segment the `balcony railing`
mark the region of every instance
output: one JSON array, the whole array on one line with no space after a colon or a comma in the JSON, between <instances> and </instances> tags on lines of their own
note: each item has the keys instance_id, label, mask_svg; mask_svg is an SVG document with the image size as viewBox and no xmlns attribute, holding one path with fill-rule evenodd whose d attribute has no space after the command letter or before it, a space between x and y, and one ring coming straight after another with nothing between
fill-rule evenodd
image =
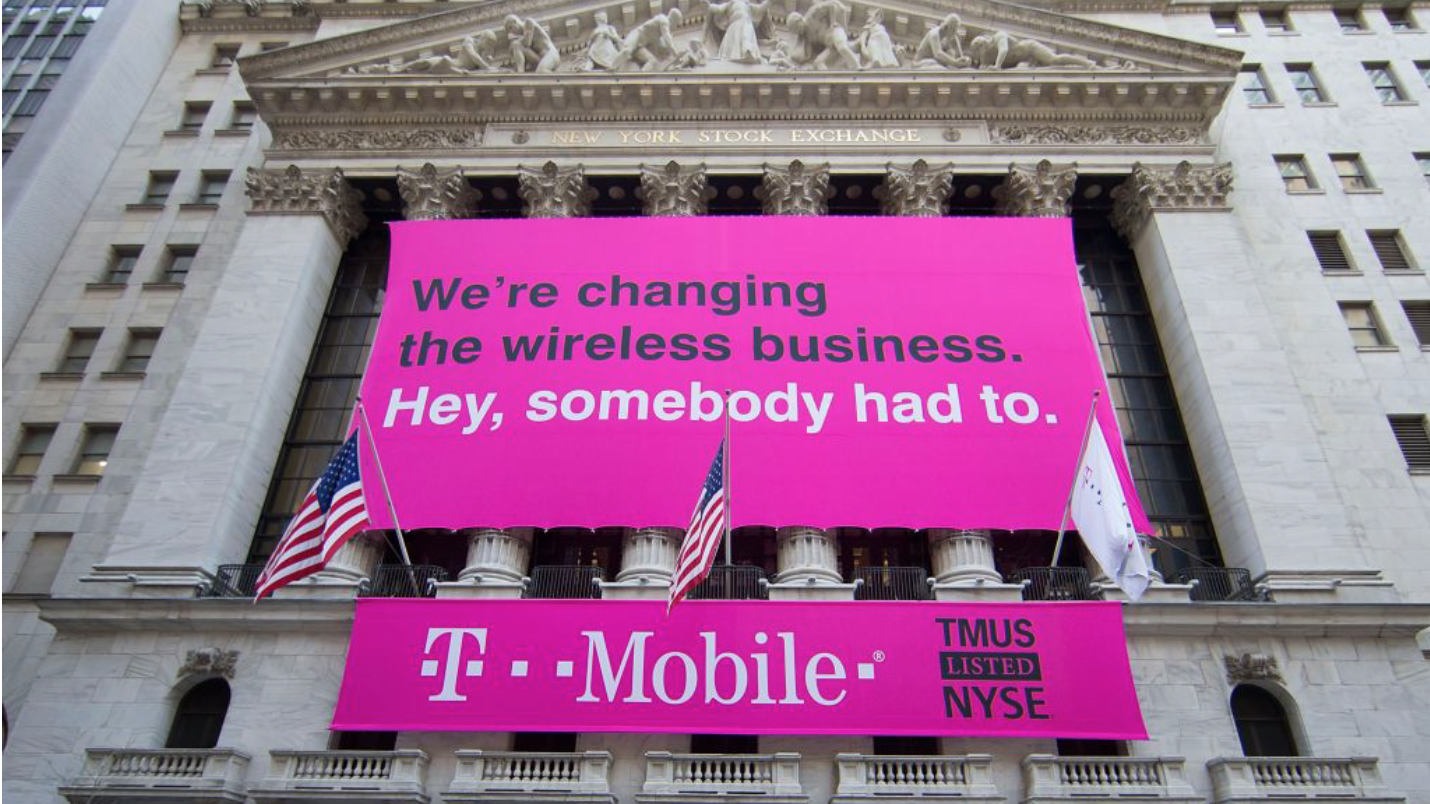
<instances>
[{"instance_id":1,"label":"balcony railing","mask_svg":"<svg viewBox=\"0 0 1430 804\"><path fill-rule=\"evenodd\" d=\"M563 599L594 599L601 597L600 581L604 580L602 567L582 565L542 565L533 568L523 596L530 598Z\"/></svg>"},{"instance_id":2,"label":"balcony railing","mask_svg":"<svg viewBox=\"0 0 1430 804\"><path fill-rule=\"evenodd\" d=\"M451 788L442 795L445 801L512 801L527 796L566 801L614 801L609 784L611 754L602 750L572 753L534 752L493 752L474 750L456 751L458 764Z\"/></svg>"},{"instance_id":3,"label":"balcony railing","mask_svg":"<svg viewBox=\"0 0 1430 804\"><path fill-rule=\"evenodd\" d=\"M1022 596L1025 601L1087 601L1100 599L1098 590L1093 587L1086 569L1078 567L1027 567L1010 575L1010 582L1023 584Z\"/></svg>"},{"instance_id":4,"label":"balcony railing","mask_svg":"<svg viewBox=\"0 0 1430 804\"><path fill-rule=\"evenodd\" d=\"M688 593L687 600L768 600L768 586L765 572L759 567L743 565L714 565L705 579Z\"/></svg>"},{"instance_id":5,"label":"balcony railing","mask_svg":"<svg viewBox=\"0 0 1430 804\"><path fill-rule=\"evenodd\" d=\"M961 799L979 799L1002 800L992 778L992 755L944 756L876 756L856 754L839 754L836 759L838 770L838 785L835 796L842 801L853 799L884 800L891 796L906 797L957 797Z\"/></svg>"},{"instance_id":6,"label":"balcony railing","mask_svg":"<svg viewBox=\"0 0 1430 804\"><path fill-rule=\"evenodd\" d=\"M1333 798L1338 799L1363 799L1387 797L1375 758L1334 758L1262 757L1258 758L1218 758L1207 762L1213 785L1213 801L1217 803L1260 799L1264 800Z\"/></svg>"},{"instance_id":7,"label":"balcony railing","mask_svg":"<svg viewBox=\"0 0 1430 804\"><path fill-rule=\"evenodd\" d=\"M1062 757L1048 755L1030 755L1022 761L1025 789L1025 802L1042 799L1142 797L1164 799L1200 799L1185 777L1184 759L1177 757Z\"/></svg>"},{"instance_id":8,"label":"balcony railing","mask_svg":"<svg viewBox=\"0 0 1430 804\"><path fill-rule=\"evenodd\" d=\"M799 780L800 755L796 753L780 753L769 755L675 754L667 752L647 752L646 778L641 792L646 795L669 797L687 796L704 799L711 796L756 795L763 801L798 800L807 801Z\"/></svg>"},{"instance_id":9,"label":"balcony railing","mask_svg":"<svg viewBox=\"0 0 1430 804\"><path fill-rule=\"evenodd\" d=\"M378 567L372 578L361 584L358 590L358 597L401 598L417 598L434 597L436 592L435 583L448 581L448 572L442 567L430 565L415 565L410 567L402 565L383 565Z\"/></svg>"},{"instance_id":10,"label":"balcony railing","mask_svg":"<svg viewBox=\"0 0 1430 804\"><path fill-rule=\"evenodd\" d=\"M245 801L245 777L250 759L249 755L230 749L99 749L87 749L84 769L69 784L60 788L60 793L73 804L84 804L95 801L145 801L160 797L201 804L238 803Z\"/></svg>"},{"instance_id":11,"label":"balcony railing","mask_svg":"<svg viewBox=\"0 0 1430 804\"><path fill-rule=\"evenodd\" d=\"M927 600L932 597L928 574L923 567L862 567L854 570L852 581L856 586L854 594L856 600L893 600L910 601Z\"/></svg>"},{"instance_id":12,"label":"balcony railing","mask_svg":"<svg viewBox=\"0 0 1430 804\"><path fill-rule=\"evenodd\" d=\"M1268 596L1258 591L1253 584L1249 570L1241 568L1207 567L1189 567L1177 571L1173 577L1174 582L1180 584L1194 584L1189 597L1196 602L1251 602L1266 601Z\"/></svg>"},{"instance_id":13,"label":"balcony railing","mask_svg":"<svg viewBox=\"0 0 1430 804\"><path fill-rule=\"evenodd\" d=\"M425 804L429 798L426 792L427 755L419 750L378 751L296 751L275 750L270 752L272 760L268 774L260 786L250 791L251 798L259 804L281 804L288 802L309 800L358 799L369 802L414 802Z\"/></svg>"},{"instance_id":14,"label":"balcony railing","mask_svg":"<svg viewBox=\"0 0 1430 804\"><path fill-rule=\"evenodd\" d=\"M220 565L215 572L213 581L200 591L200 597L223 598L251 598L254 594L256 583L265 565L261 564L232 564Z\"/></svg>"}]
</instances>

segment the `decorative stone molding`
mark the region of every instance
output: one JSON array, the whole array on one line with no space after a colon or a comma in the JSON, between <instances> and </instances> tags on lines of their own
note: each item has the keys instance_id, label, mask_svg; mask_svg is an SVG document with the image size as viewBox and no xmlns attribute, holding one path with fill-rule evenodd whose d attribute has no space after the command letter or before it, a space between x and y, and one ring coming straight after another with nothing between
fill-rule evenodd
<instances>
[{"instance_id":1,"label":"decorative stone molding","mask_svg":"<svg viewBox=\"0 0 1430 804\"><path fill-rule=\"evenodd\" d=\"M1060 124L1040 125L1005 124L993 126L989 132L993 143L1023 145L1084 145L1103 144L1178 145L1196 144L1205 141L1204 128L1189 126L1130 126L1064 125Z\"/></svg>"},{"instance_id":2,"label":"decorative stone molding","mask_svg":"<svg viewBox=\"0 0 1430 804\"><path fill-rule=\"evenodd\" d=\"M285 171L248 168L246 188L251 201L250 215L322 215L341 244L345 245L367 226L367 220L361 210L360 196L346 180L340 168L305 170L291 164Z\"/></svg>"},{"instance_id":3,"label":"decorative stone molding","mask_svg":"<svg viewBox=\"0 0 1430 804\"><path fill-rule=\"evenodd\" d=\"M839 571L837 538L832 532L807 526L781 527L777 532L777 550L778 572L775 579L779 584L839 584L843 582Z\"/></svg>"},{"instance_id":4,"label":"decorative stone molding","mask_svg":"<svg viewBox=\"0 0 1430 804\"><path fill-rule=\"evenodd\" d=\"M457 532L468 540L467 564L457 577L462 581L519 583L528 570L533 534L530 529L471 528Z\"/></svg>"},{"instance_id":5,"label":"decorative stone molding","mask_svg":"<svg viewBox=\"0 0 1430 804\"><path fill-rule=\"evenodd\" d=\"M1124 237L1131 239L1137 235L1155 211L1229 211L1228 196L1232 189L1233 176L1231 163L1225 163L1204 167L1193 166L1190 162L1184 161L1172 168L1153 168L1137 163L1127 181L1112 190L1113 203L1112 224Z\"/></svg>"},{"instance_id":6,"label":"decorative stone molding","mask_svg":"<svg viewBox=\"0 0 1430 804\"><path fill-rule=\"evenodd\" d=\"M1071 214L1069 201L1073 192L1077 176L1076 162L1067 167L1055 168L1049 160L1043 160L1033 166L1010 164L1008 176L1003 184L994 189L994 197L997 201L1000 214L1019 217L1065 217Z\"/></svg>"},{"instance_id":7,"label":"decorative stone molding","mask_svg":"<svg viewBox=\"0 0 1430 804\"><path fill-rule=\"evenodd\" d=\"M274 132L272 149L282 151L393 151L458 150L480 147L484 139L482 126L475 125L458 129L421 128L401 126L369 129L318 129L310 128L282 129Z\"/></svg>"},{"instance_id":8,"label":"decorative stone molding","mask_svg":"<svg viewBox=\"0 0 1430 804\"><path fill-rule=\"evenodd\" d=\"M1278 682L1282 681L1277 660L1274 656L1263 654L1245 653L1240 656L1227 655L1223 657L1228 683L1232 685L1250 681L1266 680Z\"/></svg>"},{"instance_id":9,"label":"decorative stone molding","mask_svg":"<svg viewBox=\"0 0 1430 804\"><path fill-rule=\"evenodd\" d=\"M990 530L930 529L927 534L936 584L963 583L968 584L987 583L1002 583L1002 578L996 569Z\"/></svg>"},{"instance_id":10,"label":"decorative stone molding","mask_svg":"<svg viewBox=\"0 0 1430 804\"><path fill-rule=\"evenodd\" d=\"M417 170L398 167L397 174L399 191L404 203L404 215L407 220L448 220L474 217L476 212L476 194L465 177L460 167L438 169L432 163L427 163Z\"/></svg>"},{"instance_id":11,"label":"decorative stone molding","mask_svg":"<svg viewBox=\"0 0 1430 804\"><path fill-rule=\"evenodd\" d=\"M920 159L907 168L890 163L886 167L886 178L878 193L884 215L927 217L940 217L948 214L948 201L953 186L953 168L951 164L940 167L932 167L924 160Z\"/></svg>"},{"instance_id":12,"label":"decorative stone molding","mask_svg":"<svg viewBox=\"0 0 1430 804\"><path fill-rule=\"evenodd\" d=\"M239 651L212 647L188 651L184 663L178 670L177 677L181 679L192 676L216 676L230 679L234 678Z\"/></svg>"},{"instance_id":13,"label":"decorative stone molding","mask_svg":"<svg viewBox=\"0 0 1430 804\"><path fill-rule=\"evenodd\" d=\"M626 535L623 546L621 568L616 578L616 582L669 582L674 572L678 553L682 540L682 532L679 528L659 527L647 527L631 531Z\"/></svg>"},{"instance_id":14,"label":"decorative stone molding","mask_svg":"<svg viewBox=\"0 0 1430 804\"><path fill-rule=\"evenodd\" d=\"M519 193L524 203L524 215L529 218L561 218L589 216L596 193L587 183L584 174L584 167L580 165L567 168L559 168L555 162L549 161L539 168L519 167Z\"/></svg>"},{"instance_id":15,"label":"decorative stone molding","mask_svg":"<svg viewBox=\"0 0 1430 804\"><path fill-rule=\"evenodd\" d=\"M640 196L644 203L644 213L648 216L702 216L708 214L708 203L713 193L708 183L705 164L684 168L673 160L659 168L641 165L641 183Z\"/></svg>"},{"instance_id":16,"label":"decorative stone molding","mask_svg":"<svg viewBox=\"0 0 1430 804\"><path fill-rule=\"evenodd\" d=\"M830 172L828 163L813 165L807 165L796 158L787 168L765 164L762 187L756 190L757 197L761 199L763 215L820 216L828 214L828 201L835 194L830 184Z\"/></svg>"}]
</instances>

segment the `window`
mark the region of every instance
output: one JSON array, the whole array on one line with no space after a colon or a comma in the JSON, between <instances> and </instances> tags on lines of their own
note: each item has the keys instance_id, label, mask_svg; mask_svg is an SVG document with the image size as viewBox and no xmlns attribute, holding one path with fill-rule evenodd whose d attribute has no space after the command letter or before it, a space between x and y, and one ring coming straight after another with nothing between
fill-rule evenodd
<instances>
[{"instance_id":1,"label":"window","mask_svg":"<svg viewBox=\"0 0 1430 804\"><path fill-rule=\"evenodd\" d=\"M1364 22L1359 8L1353 9L1338 9L1333 12L1342 33L1359 32L1365 30Z\"/></svg>"},{"instance_id":2,"label":"window","mask_svg":"<svg viewBox=\"0 0 1430 804\"><path fill-rule=\"evenodd\" d=\"M1279 155L1274 157L1279 172L1288 192L1304 192L1316 190L1318 187L1308 169L1303 157L1299 155Z\"/></svg>"},{"instance_id":3,"label":"window","mask_svg":"<svg viewBox=\"0 0 1430 804\"><path fill-rule=\"evenodd\" d=\"M1359 156L1354 154L1334 154L1330 156L1335 171L1341 182L1343 189L1347 191L1361 191L1374 189L1374 185L1368 177L1363 162Z\"/></svg>"},{"instance_id":4,"label":"window","mask_svg":"<svg viewBox=\"0 0 1430 804\"><path fill-rule=\"evenodd\" d=\"M173 245L168 247L165 267L161 279L163 283L178 284L184 284L191 269L192 264L196 256L197 246Z\"/></svg>"},{"instance_id":5,"label":"window","mask_svg":"<svg viewBox=\"0 0 1430 804\"><path fill-rule=\"evenodd\" d=\"M255 105L247 101L234 103L232 115L229 128L234 129L251 130L254 126L258 117Z\"/></svg>"},{"instance_id":6,"label":"window","mask_svg":"<svg viewBox=\"0 0 1430 804\"><path fill-rule=\"evenodd\" d=\"M1368 231L1367 234L1373 248L1385 272L1407 272L1415 270L1402 246L1398 230L1383 230L1381 231Z\"/></svg>"},{"instance_id":7,"label":"window","mask_svg":"<svg viewBox=\"0 0 1430 804\"><path fill-rule=\"evenodd\" d=\"M1430 185L1430 153L1418 153L1413 155L1417 161L1420 172L1428 185Z\"/></svg>"},{"instance_id":8,"label":"window","mask_svg":"<svg viewBox=\"0 0 1430 804\"><path fill-rule=\"evenodd\" d=\"M1307 235L1322 271L1330 273L1343 272L1349 272L1354 270L1345 251L1338 231L1310 231Z\"/></svg>"},{"instance_id":9,"label":"window","mask_svg":"<svg viewBox=\"0 0 1430 804\"><path fill-rule=\"evenodd\" d=\"M14 117L31 117L36 115L47 99L49 93L47 90L33 89L24 95L14 113Z\"/></svg>"},{"instance_id":10,"label":"window","mask_svg":"<svg viewBox=\"0 0 1430 804\"><path fill-rule=\"evenodd\" d=\"M1259 65L1250 64L1242 67L1242 72L1244 76L1243 92L1249 105L1265 105L1274 103L1274 99L1267 84L1263 73Z\"/></svg>"},{"instance_id":11,"label":"window","mask_svg":"<svg viewBox=\"0 0 1430 804\"><path fill-rule=\"evenodd\" d=\"M77 35L71 34L61 38L59 44L52 56L52 59L68 59L74 56L85 38L84 35Z\"/></svg>"},{"instance_id":12,"label":"window","mask_svg":"<svg viewBox=\"0 0 1430 804\"><path fill-rule=\"evenodd\" d=\"M80 373L84 372L92 356L101 334L101 330L92 329L71 330L65 352L57 371L64 373Z\"/></svg>"},{"instance_id":13,"label":"window","mask_svg":"<svg viewBox=\"0 0 1430 804\"><path fill-rule=\"evenodd\" d=\"M1374 348L1387 346L1388 343L1381 330L1372 304L1368 302L1341 302L1340 306L1344 319L1352 337L1353 342L1357 348Z\"/></svg>"},{"instance_id":14,"label":"window","mask_svg":"<svg viewBox=\"0 0 1430 804\"><path fill-rule=\"evenodd\" d=\"M1384 15L1392 31L1414 31L1417 27L1408 7L1400 7L1398 8L1383 8Z\"/></svg>"},{"instance_id":15,"label":"window","mask_svg":"<svg viewBox=\"0 0 1430 804\"><path fill-rule=\"evenodd\" d=\"M1326 98L1310 64L1293 64L1286 67L1288 74L1301 102L1306 104L1326 102Z\"/></svg>"},{"instance_id":16,"label":"window","mask_svg":"<svg viewBox=\"0 0 1430 804\"><path fill-rule=\"evenodd\" d=\"M1250 757L1263 757L1267 756L1288 757L1300 756L1285 709L1273 694L1259 687L1244 684L1236 687L1231 694L1231 707L1244 755Z\"/></svg>"},{"instance_id":17,"label":"window","mask_svg":"<svg viewBox=\"0 0 1430 804\"><path fill-rule=\"evenodd\" d=\"M171 172L151 172L143 201L144 204L163 205L170 195L177 180L177 173Z\"/></svg>"},{"instance_id":18,"label":"window","mask_svg":"<svg viewBox=\"0 0 1430 804\"><path fill-rule=\"evenodd\" d=\"M1292 31L1288 16L1288 12L1284 9L1278 10L1261 10L1260 15L1264 28L1271 33L1284 33Z\"/></svg>"},{"instance_id":19,"label":"window","mask_svg":"<svg viewBox=\"0 0 1430 804\"><path fill-rule=\"evenodd\" d=\"M1226 12L1212 12L1211 17L1214 28L1219 33L1241 33L1243 30L1235 10Z\"/></svg>"},{"instance_id":20,"label":"window","mask_svg":"<svg viewBox=\"0 0 1430 804\"><path fill-rule=\"evenodd\" d=\"M1430 89L1430 61L1418 61L1414 63L1423 83Z\"/></svg>"},{"instance_id":21,"label":"window","mask_svg":"<svg viewBox=\"0 0 1430 804\"><path fill-rule=\"evenodd\" d=\"M1383 103L1400 102L1404 100L1404 96L1387 63L1364 63L1364 67L1376 92Z\"/></svg>"},{"instance_id":22,"label":"window","mask_svg":"<svg viewBox=\"0 0 1430 804\"><path fill-rule=\"evenodd\" d=\"M80 452L73 465L72 474L79 475L100 476L104 474L118 431L117 426L107 425L88 425L85 429L84 438Z\"/></svg>"},{"instance_id":23,"label":"window","mask_svg":"<svg viewBox=\"0 0 1430 804\"><path fill-rule=\"evenodd\" d=\"M141 247L135 246L116 246L111 249L110 258L103 281L107 283L118 284L124 284L128 282L135 268L141 253Z\"/></svg>"},{"instance_id":24,"label":"window","mask_svg":"<svg viewBox=\"0 0 1430 804\"><path fill-rule=\"evenodd\" d=\"M181 129L186 130L196 131L201 130L212 105L207 102L189 102L184 104L184 109L181 121Z\"/></svg>"},{"instance_id":25,"label":"window","mask_svg":"<svg viewBox=\"0 0 1430 804\"><path fill-rule=\"evenodd\" d=\"M691 754L758 754L758 735L739 735L723 734L719 735L695 734L691 736Z\"/></svg>"},{"instance_id":26,"label":"window","mask_svg":"<svg viewBox=\"0 0 1430 804\"><path fill-rule=\"evenodd\" d=\"M1430 346L1430 301L1402 301L1402 307L1410 323L1418 341L1423 346Z\"/></svg>"},{"instance_id":27,"label":"window","mask_svg":"<svg viewBox=\"0 0 1430 804\"><path fill-rule=\"evenodd\" d=\"M222 729L230 699L230 690L227 682L220 678L215 678L200 683L184 695L177 707L165 747L172 748L209 749L217 745Z\"/></svg>"},{"instance_id":28,"label":"window","mask_svg":"<svg viewBox=\"0 0 1430 804\"><path fill-rule=\"evenodd\" d=\"M219 44L215 46L212 60L210 66L213 69L227 69L232 65L238 56L241 46L238 44Z\"/></svg>"},{"instance_id":29,"label":"window","mask_svg":"<svg viewBox=\"0 0 1430 804\"><path fill-rule=\"evenodd\" d=\"M1430 470L1430 431L1427 431L1425 415L1391 415L1388 419L1394 435L1410 469Z\"/></svg>"},{"instance_id":30,"label":"window","mask_svg":"<svg viewBox=\"0 0 1430 804\"><path fill-rule=\"evenodd\" d=\"M29 594L46 595L50 593L68 548L72 534L66 533L35 533L19 574L9 592L17 594Z\"/></svg>"},{"instance_id":31,"label":"window","mask_svg":"<svg viewBox=\"0 0 1430 804\"><path fill-rule=\"evenodd\" d=\"M116 371L126 373L142 373L146 371L161 334L161 330L136 330L130 330L129 338L124 355Z\"/></svg>"},{"instance_id":32,"label":"window","mask_svg":"<svg viewBox=\"0 0 1430 804\"><path fill-rule=\"evenodd\" d=\"M24 425L21 429L18 449L12 459L8 473L12 475L29 476L35 475L55 433L55 425Z\"/></svg>"},{"instance_id":33,"label":"window","mask_svg":"<svg viewBox=\"0 0 1430 804\"><path fill-rule=\"evenodd\" d=\"M230 176L228 171L213 172L207 171L202 174L199 190L195 202L201 204L217 205L220 201Z\"/></svg>"}]
</instances>

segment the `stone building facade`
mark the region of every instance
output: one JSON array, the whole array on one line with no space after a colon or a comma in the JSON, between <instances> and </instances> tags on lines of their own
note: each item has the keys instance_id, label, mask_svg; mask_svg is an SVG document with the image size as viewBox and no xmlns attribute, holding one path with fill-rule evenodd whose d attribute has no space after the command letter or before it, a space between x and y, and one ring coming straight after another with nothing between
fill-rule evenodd
<instances>
[{"instance_id":1,"label":"stone building facade","mask_svg":"<svg viewBox=\"0 0 1430 804\"><path fill-rule=\"evenodd\" d=\"M1261 4L1167 0L871 0L712 5L696 0L611 3L600 0L208 0L178 4L131 0L104 74L73 99L76 124L18 148L49 146L35 168L5 177L4 794L16 801L863 801L901 799L1050 802L1136 797L1216 804L1290 797L1430 802L1430 640L1430 352L1430 5L1304 2ZM1134 676L1151 739L1135 742L670 735L329 734L356 596L391 594L381 538L355 540L329 571L255 607L241 595L338 439L382 300L387 220L644 214L1070 215L1084 283L1164 578L1125 614ZM974 601L1050 596L1049 534L899 529L893 518L825 530L781 521L741 528L735 564L712 595L831 600L882 595ZM480 598L571 594L661 598L673 564L679 523L609 523L591 530L472 529L411 535L435 596ZM1077 595L1116 598L1116 590L1074 574ZM12 282L30 301L11 309Z\"/></svg>"}]
</instances>

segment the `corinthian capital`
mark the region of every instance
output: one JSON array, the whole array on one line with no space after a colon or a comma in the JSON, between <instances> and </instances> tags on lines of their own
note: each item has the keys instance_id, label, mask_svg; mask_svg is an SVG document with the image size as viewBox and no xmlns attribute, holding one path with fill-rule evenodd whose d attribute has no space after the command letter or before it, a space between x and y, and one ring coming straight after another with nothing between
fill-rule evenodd
<instances>
[{"instance_id":1,"label":"corinthian capital","mask_svg":"<svg viewBox=\"0 0 1430 804\"><path fill-rule=\"evenodd\" d=\"M644 203L644 213L649 216L701 216L707 214L710 191L704 164L683 168L673 160L663 167L657 168L641 165L641 197Z\"/></svg>"},{"instance_id":2,"label":"corinthian capital","mask_svg":"<svg viewBox=\"0 0 1430 804\"><path fill-rule=\"evenodd\" d=\"M1229 210L1230 206L1227 197L1232 189L1233 179L1231 164L1225 163L1197 168L1185 160L1172 168L1151 168L1137 163L1128 179L1112 191L1113 203L1112 224L1129 241L1138 234L1153 212L1174 210L1185 211Z\"/></svg>"},{"instance_id":3,"label":"corinthian capital","mask_svg":"<svg viewBox=\"0 0 1430 804\"><path fill-rule=\"evenodd\" d=\"M1057 169L1046 159L1033 166L1011 165L1005 182L994 190L994 197L997 201L1000 214L1019 217L1065 217L1070 215L1069 200L1073 192L1077 174L1076 164Z\"/></svg>"},{"instance_id":4,"label":"corinthian capital","mask_svg":"<svg viewBox=\"0 0 1430 804\"><path fill-rule=\"evenodd\" d=\"M519 193L524 203L524 215L530 218L561 218L590 216L591 204L596 192L587 184L582 165L562 169L553 162L549 161L539 168L519 167Z\"/></svg>"},{"instance_id":5,"label":"corinthian capital","mask_svg":"<svg viewBox=\"0 0 1430 804\"><path fill-rule=\"evenodd\" d=\"M291 164L285 171L249 168L246 180L246 190L251 200L250 215L322 215L341 244L345 245L366 227L367 221L361 209L360 195L346 180L340 168L305 170Z\"/></svg>"},{"instance_id":6,"label":"corinthian capital","mask_svg":"<svg viewBox=\"0 0 1430 804\"><path fill-rule=\"evenodd\" d=\"M907 168L888 163L885 181L878 192L884 215L927 217L937 217L947 215L949 197L952 190L953 169L951 164L940 167L931 167L924 160L920 159Z\"/></svg>"},{"instance_id":7,"label":"corinthian capital","mask_svg":"<svg viewBox=\"0 0 1430 804\"><path fill-rule=\"evenodd\" d=\"M835 192L830 186L829 164L807 165L796 159L787 167L764 165L763 183L756 196L762 200L763 215L811 216L828 215L828 201Z\"/></svg>"},{"instance_id":8,"label":"corinthian capital","mask_svg":"<svg viewBox=\"0 0 1430 804\"><path fill-rule=\"evenodd\" d=\"M404 204L404 217L409 220L447 220L475 217L475 193L466 179L460 167L438 169L430 162L416 170L399 167L397 173L398 188Z\"/></svg>"}]
</instances>

